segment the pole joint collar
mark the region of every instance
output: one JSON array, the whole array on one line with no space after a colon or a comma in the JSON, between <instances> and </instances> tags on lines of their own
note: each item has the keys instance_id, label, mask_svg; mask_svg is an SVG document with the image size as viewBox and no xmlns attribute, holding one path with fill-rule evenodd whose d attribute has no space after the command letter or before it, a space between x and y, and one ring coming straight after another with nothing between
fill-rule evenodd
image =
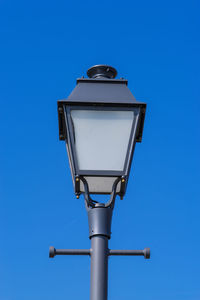
<instances>
[{"instance_id":1,"label":"pole joint collar","mask_svg":"<svg viewBox=\"0 0 200 300\"><path fill-rule=\"evenodd\" d=\"M105 207L98 205L96 207L88 209L87 213L88 213L89 233L89 237L91 238L94 236L101 236L99 235L105 236L109 239L110 239L111 233L111 229L112 213L113 209L110 207Z\"/></svg>"}]
</instances>

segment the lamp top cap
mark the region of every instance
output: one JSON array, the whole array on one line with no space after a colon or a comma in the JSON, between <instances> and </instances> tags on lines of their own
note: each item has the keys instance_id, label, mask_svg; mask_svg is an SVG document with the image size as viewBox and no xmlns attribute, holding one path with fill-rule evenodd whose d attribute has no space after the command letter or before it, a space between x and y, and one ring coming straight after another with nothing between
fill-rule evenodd
<instances>
[{"instance_id":1,"label":"lamp top cap","mask_svg":"<svg viewBox=\"0 0 200 300\"><path fill-rule=\"evenodd\" d=\"M104 78L113 79L117 76L117 72L116 69L110 66L106 65L96 65L88 69L87 74L89 78Z\"/></svg>"}]
</instances>

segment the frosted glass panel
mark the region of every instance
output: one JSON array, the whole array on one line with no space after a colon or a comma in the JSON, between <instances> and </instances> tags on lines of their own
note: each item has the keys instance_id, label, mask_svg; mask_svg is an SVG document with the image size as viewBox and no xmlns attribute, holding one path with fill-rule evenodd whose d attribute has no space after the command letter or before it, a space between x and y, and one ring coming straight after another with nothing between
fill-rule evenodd
<instances>
[{"instance_id":1,"label":"frosted glass panel","mask_svg":"<svg viewBox=\"0 0 200 300\"><path fill-rule=\"evenodd\" d=\"M89 188L90 193L106 193L110 194L112 191L112 189L114 182L117 178L118 177L91 177L85 176L85 178L87 181ZM82 182L80 180L80 188L81 192L84 192L84 186ZM116 192L118 193L120 191L121 183L120 181L117 186Z\"/></svg>"},{"instance_id":2,"label":"frosted glass panel","mask_svg":"<svg viewBox=\"0 0 200 300\"><path fill-rule=\"evenodd\" d=\"M84 110L72 110L71 114L74 126L75 136L75 146L78 163L80 170L104 170L121 171L123 170L125 161L130 134L134 117L133 111L106 111Z\"/></svg>"}]
</instances>

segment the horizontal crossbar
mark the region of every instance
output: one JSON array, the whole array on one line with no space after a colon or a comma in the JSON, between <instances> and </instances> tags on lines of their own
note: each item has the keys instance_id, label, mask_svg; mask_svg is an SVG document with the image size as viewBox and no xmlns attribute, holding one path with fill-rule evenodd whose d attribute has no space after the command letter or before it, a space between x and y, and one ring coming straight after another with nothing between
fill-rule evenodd
<instances>
[{"instance_id":1,"label":"horizontal crossbar","mask_svg":"<svg viewBox=\"0 0 200 300\"><path fill-rule=\"evenodd\" d=\"M143 250L109 250L109 255L113 255L118 256L118 255L127 256L143 256L147 259L151 258L150 257L150 248L146 248Z\"/></svg>"},{"instance_id":2,"label":"horizontal crossbar","mask_svg":"<svg viewBox=\"0 0 200 300\"><path fill-rule=\"evenodd\" d=\"M90 249L55 249L54 247L50 247L49 252L49 257L52 258L56 255L90 255Z\"/></svg>"},{"instance_id":3,"label":"horizontal crossbar","mask_svg":"<svg viewBox=\"0 0 200 300\"><path fill-rule=\"evenodd\" d=\"M54 247L50 247L49 252L49 257L52 258L57 255L91 255L92 251L92 249L55 249ZM113 255L118 256L120 255L125 256L144 256L144 258L149 259L150 257L150 248L146 248L143 250L108 250L108 254L109 256Z\"/></svg>"}]
</instances>

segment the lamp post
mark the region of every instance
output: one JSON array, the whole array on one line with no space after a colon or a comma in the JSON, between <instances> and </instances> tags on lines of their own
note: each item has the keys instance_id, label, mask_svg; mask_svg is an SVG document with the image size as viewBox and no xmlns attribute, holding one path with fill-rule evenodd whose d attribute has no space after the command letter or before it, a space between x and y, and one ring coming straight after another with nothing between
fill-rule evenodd
<instances>
[{"instance_id":1,"label":"lamp post","mask_svg":"<svg viewBox=\"0 0 200 300\"><path fill-rule=\"evenodd\" d=\"M150 256L150 249L146 248L143 250L110 250L108 247L108 241L111 236L111 222L115 201L117 194L122 200L126 191L134 149L136 142L141 142L145 114L146 104L136 100L130 91L127 86L127 80L123 79L115 79L117 72L113 67L102 65L98 65L89 69L87 73L89 78L83 78L77 79L77 85L67 99L58 101L59 139L65 141L67 149L74 189L77 199L82 194L84 195L85 205L88 215L89 229L89 236L91 240L91 249L56 249L50 246L49 256L53 257L56 255L89 255L91 258L91 267L90 300L107 300L108 256L115 255L141 255L148 259ZM100 203L92 198L91 194L110 194L110 198L107 203Z\"/></svg>"}]
</instances>

